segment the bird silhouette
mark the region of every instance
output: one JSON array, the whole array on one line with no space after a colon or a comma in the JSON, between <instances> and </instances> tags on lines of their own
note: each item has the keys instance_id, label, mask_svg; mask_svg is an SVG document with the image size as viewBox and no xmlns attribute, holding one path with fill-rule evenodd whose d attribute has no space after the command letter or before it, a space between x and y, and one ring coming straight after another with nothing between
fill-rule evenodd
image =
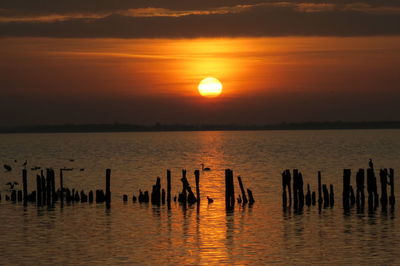
<instances>
[{"instance_id":1,"label":"bird silhouette","mask_svg":"<svg viewBox=\"0 0 400 266\"><path fill-rule=\"evenodd\" d=\"M240 205L242 203L242 199L240 193L237 199L237 201Z\"/></svg>"},{"instance_id":2,"label":"bird silhouette","mask_svg":"<svg viewBox=\"0 0 400 266\"><path fill-rule=\"evenodd\" d=\"M369 166L372 170L373 168L373 164L372 159L369 159Z\"/></svg>"},{"instance_id":3,"label":"bird silhouette","mask_svg":"<svg viewBox=\"0 0 400 266\"><path fill-rule=\"evenodd\" d=\"M8 182L5 184L10 186L10 189L13 189L15 185L18 185L18 182L12 181L14 182Z\"/></svg>"},{"instance_id":4,"label":"bird silhouette","mask_svg":"<svg viewBox=\"0 0 400 266\"><path fill-rule=\"evenodd\" d=\"M201 164L202 168L202 171L210 171L211 169L212 168L206 167L205 168L203 163Z\"/></svg>"},{"instance_id":5,"label":"bird silhouette","mask_svg":"<svg viewBox=\"0 0 400 266\"><path fill-rule=\"evenodd\" d=\"M28 166L27 165L27 159L23 164L24 167Z\"/></svg>"},{"instance_id":6,"label":"bird silhouette","mask_svg":"<svg viewBox=\"0 0 400 266\"><path fill-rule=\"evenodd\" d=\"M80 171L84 171L85 169L86 168L81 168Z\"/></svg>"},{"instance_id":7,"label":"bird silhouette","mask_svg":"<svg viewBox=\"0 0 400 266\"><path fill-rule=\"evenodd\" d=\"M10 165L4 164L4 168L6 172L8 172L12 170L12 167Z\"/></svg>"},{"instance_id":8,"label":"bird silhouette","mask_svg":"<svg viewBox=\"0 0 400 266\"><path fill-rule=\"evenodd\" d=\"M207 199L209 204L214 202L215 201L211 198L207 196Z\"/></svg>"}]
</instances>

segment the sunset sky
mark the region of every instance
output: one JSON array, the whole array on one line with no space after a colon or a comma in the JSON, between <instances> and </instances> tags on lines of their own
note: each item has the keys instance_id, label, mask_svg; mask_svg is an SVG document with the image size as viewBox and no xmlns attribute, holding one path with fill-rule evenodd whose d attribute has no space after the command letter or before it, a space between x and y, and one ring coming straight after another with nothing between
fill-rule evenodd
<instances>
[{"instance_id":1,"label":"sunset sky","mask_svg":"<svg viewBox=\"0 0 400 266\"><path fill-rule=\"evenodd\" d=\"M349 121L382 120L400 120L400 1L343 0L327 1L204 0L200 1L174 0L169 1L153 0L63 0L57 1L1 0L0 8L0 125L84 123L109 123L118 122L143 124L164 123L210 123L263 124L285 122L344 120ZM207 76L215 77L222 82L224 88L220 97L208 98L200 96L197 90L198 83Z\"/></svg>"}]
</instances>

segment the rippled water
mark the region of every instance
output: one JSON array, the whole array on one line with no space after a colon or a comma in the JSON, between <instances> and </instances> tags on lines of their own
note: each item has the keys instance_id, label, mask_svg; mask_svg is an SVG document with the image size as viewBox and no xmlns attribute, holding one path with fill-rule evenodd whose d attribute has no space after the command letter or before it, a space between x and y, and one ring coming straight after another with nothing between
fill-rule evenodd
<instances>
[{"instance_id":1,"label":"rippled water","mask_svg":"<svg viewBox=\"0 0 400 266\"><path fill-rule=\"evenodd\" d=\"M140 133L72 134L28 134L0 135L0 162L13 165L13 172L0 172L0 185L2 197L0 204L0 264L86 264L91 263L114 264L118 263L139 264L264 264L268 263L293 264L319 263L336 264L400 264L400 228L398 207L392 212L383 212L379 209L372 213L357 214L355 210L346 216L341 208L342 176L343 168L366 168L369 157L374 159L375 168L395 168L395 179L400 165L400 131L396 130L342 131L269 131ZM26 159L29 166L86 168L83 172L75 170L64 174L64 186L87 190L104 187L106 167L112 169L111 186L113 203L108 211L103 204L70 204L61 209L58 203L54 208L40 207L30 204L26 207L5 201L6 181L21 180L21 165ZM194 186L193 170L200 168L201 162L213 170L209 172L202 172L200 181L202 200L200 207L190 206L186 208L173 203L171 211L165 206L157 207L150 205L122 201L122 194L137 194L138 188L150 190L157 176L162 177L162 187L166 186L166 169L172 169L173 195L181 188L180 179L182 167L187 169L189 182ZM322 171L323 183L335 185L336 205L318 212L318 207L305 208L302 214L281 211L281 171L288 168L299 168L305 180L315 190L318 170ZM252 207L235 207L234 212L226 212L224 202L224 168L234 169L234 175L241 175L245 186L253 190L256 202ZM29 171L29 191L34 190L36 171ZM214 204L207 204L206 195L215 198ZM397 196L400 182L396 182Z\"/></svg>"}]
</instances>

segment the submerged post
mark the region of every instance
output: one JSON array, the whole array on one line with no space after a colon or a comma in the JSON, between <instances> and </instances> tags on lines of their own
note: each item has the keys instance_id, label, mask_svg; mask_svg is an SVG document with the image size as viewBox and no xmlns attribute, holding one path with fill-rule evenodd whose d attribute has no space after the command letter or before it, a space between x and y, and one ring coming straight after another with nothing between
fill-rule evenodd
<instances>
[{"instance_id":1,"label":"submerged post","mask_svg":"<svg viewBox=\"0 0 400 266\"><path fill-rule=\"evenodd\" d=\"M106 169L106 193L105 197L107 209L108 208L110 207L111 199L110 182L111 173L111 169Z\"/></svg>"},{"instance_id":2,"label":"submerged post","mask_svg":"<svg viewBox=\"0 0 400 266\"><path fill-rule=\"evenodd\" d=\"M23 178L22 176L23 182L23 201L25 207L27 204L28 197L27 188L27 170L25 169L23 169L23 174L22 172Z\"/></svg>"}]
</instances>

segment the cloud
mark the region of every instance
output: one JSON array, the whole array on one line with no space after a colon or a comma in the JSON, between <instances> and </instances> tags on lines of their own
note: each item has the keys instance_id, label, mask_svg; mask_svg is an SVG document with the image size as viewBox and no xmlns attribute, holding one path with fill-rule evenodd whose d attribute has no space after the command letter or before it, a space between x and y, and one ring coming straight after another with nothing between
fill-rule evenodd
<instances>
[{"instance_id":1,"label":"cloud","mask_svg":"<svg viewBox=\"0 0 400 266\"><path fill-rule=\"evenodd\" d=\"M39 9L26 1L15 0L22 4L18 7L7 0L0 9L0 36L61 37L79 37L154 38L208 37L237 36L284 36L291 35L314 36L360 36L383 35L400 35L400 6L393 3L384 6L385 0L379 6L368 1L361 3L349 3L342 0L338 0L334 3L281 1L245 1L205 0L200 7L198 1L172 1L168 2L152 0L146 1L119 1L120 5L111 5L109 1L99 1L99 5L91 9L75 1L66 2L62 1L57 5L50 1L43 1L43 8ZM87 5L91 0L85 1Z\"/></svg>"}]
</instances>

